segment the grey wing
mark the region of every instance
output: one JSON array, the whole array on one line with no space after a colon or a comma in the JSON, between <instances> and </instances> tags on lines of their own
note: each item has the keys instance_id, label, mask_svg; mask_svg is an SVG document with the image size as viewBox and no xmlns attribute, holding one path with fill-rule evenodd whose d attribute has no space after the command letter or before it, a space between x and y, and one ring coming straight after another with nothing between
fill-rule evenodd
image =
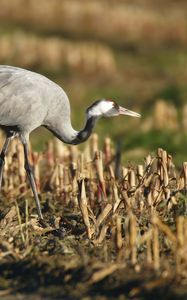
<instances>
[{"instance_id":1,"label":"grey wing","mask_svg":"<svg viewBox=\"0 0 187 300\"><path fill-rule=\"evenodd\" d=\"M60 117L63 117L64 120L70 120L70 107L68 97L62 88L44 76L27 70L8 66L0 66L0 125L11 126L18 126L27 131L31 131L35 128L41 125L47 125L48 123L52 123Z\"/></svg>"},{"instance_id":2,"label":"grey wing","mask_svg":"<svg viewBox=\"0 0 187 300\"><path fill-rule=\"evenodd\" d=\"M39 75L29 71L22 69L14 67L4 66L0 66L0 124L7 126L19 126L21 130L26 129L24 130L30 131L39 126L40 126L45 115L48 107L42 103L44 97L45 89L43 82Z\"/></svg>"},{"instance_id":3,"label":"grey wing","mask_svg":"<svg viewBox=\"0 0 187 300\"><path fill-rule=\"evenodd\" d=\"M17 68L6 66L1 66L0 64L0 89L8 85L13 81L11 80L14 80L16 74L17 74L16 70L20 70Z\"/></svg>"}]
</instances>

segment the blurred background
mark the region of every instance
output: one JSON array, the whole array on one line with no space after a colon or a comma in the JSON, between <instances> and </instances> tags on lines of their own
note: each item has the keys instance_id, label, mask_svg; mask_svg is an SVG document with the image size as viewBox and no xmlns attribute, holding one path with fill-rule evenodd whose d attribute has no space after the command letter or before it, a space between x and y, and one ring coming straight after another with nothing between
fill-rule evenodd
<instances>
[{"instance_id":1,"label":"blurred background","mask_svg":"<svg viewBox=\"0 0 187 300\"><path fill-rule=\"evenodd\" d=\"M150 151L156 151L157 147L162 147L172 154L178 166L186 159L187 135L187 0L181 0L132 0L17 0L0 0L0 64L15 65L42 73L63 87L70 99L72 110L72 123L76 129L80 129L84 123L84 112L87 106L93 101L100 98L109 98L128 108L142 113L142 120L126 117L101 120L95 130L101 137L101 142L105 135L111 136L116 144L122 151L124 161L132 160L139 161ZM41 128L32 134L32 142L35 149L42 149L43 143L51 135Z\"/></svg>"}]
</instances>

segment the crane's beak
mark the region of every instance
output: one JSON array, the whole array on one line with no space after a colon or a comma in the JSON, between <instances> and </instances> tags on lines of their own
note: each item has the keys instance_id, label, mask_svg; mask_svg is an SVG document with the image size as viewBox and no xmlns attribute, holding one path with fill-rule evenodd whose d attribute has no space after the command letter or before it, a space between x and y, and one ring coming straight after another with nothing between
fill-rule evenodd
<instances>
[{"instance_id":1,"label":"crane's beak","mask_svg":"<svg viewBox=\"0 0 187 300\"><path fill-rule=\"evenodd\" d=\"M119 114L122 115L126 115L134 117L141 117L141 115L140 114L133 111L127 109L120 106L119 107Z\"/></svg>"}]
</instances>

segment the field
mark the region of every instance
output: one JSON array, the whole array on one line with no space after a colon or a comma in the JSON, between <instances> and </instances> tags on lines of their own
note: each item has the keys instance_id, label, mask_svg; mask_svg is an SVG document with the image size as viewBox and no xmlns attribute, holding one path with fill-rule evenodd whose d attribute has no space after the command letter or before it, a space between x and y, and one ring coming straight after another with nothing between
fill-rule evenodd
<instances>
[{"instance_id":1,"label":"field","mask_svg":"<svg viewBox=\"0 0 187 300\"><path fill-rule=\"evenodd\" d=\"M44 221L38 221L34 201L26 181L23 163L23 151L19 141L12 142L5 166L3 192L1 200L0 223L1 231L0 254L0 294L3 299L71 299L144 299L186 299L187 293L187 262L186 253L187 245L186 240L187 224L186 213L187 163L183 164L181 171L176 169L171 156L167 152L160 148L154 156L148 155L142 165L135 165L131 163L125 166L121 164L120 153L115 151L114 146L109 138L105 139L102 151L98 147L98 137L95 133L82 150L77 147L69 147L65 146L57 140L49 141L43 153L33 152L31 156L37 187L40 192Z\"/></svg>"},{"instance_id":2,"label":"field","mask_svg":"<svg viewBox=\"0 0 187 300\"><path fill-rule=\"evenodd\" d=\"M142 119L125 117L101 119L98 123L90 140L79 147L68 147L57 141L47 130L40 128L31 134L31 160L44 216L44 221L38 221L35 203L25 173L22 145L16 140L11 144L4 168L3 185L0 198L0 296L3 300L42 299L84 300L129 299L139 300L143 299L186 300L187 296L187 112L187 0L135 0L131 1L127 0L0 0L0 64L14 65L41 73L63 87L70 99L72 124L76 128L83 127L85 110L96 99L113 99L120 105L141 113ZM0 131L0 146L5 138Z\"/></svg>"}]
</instances>

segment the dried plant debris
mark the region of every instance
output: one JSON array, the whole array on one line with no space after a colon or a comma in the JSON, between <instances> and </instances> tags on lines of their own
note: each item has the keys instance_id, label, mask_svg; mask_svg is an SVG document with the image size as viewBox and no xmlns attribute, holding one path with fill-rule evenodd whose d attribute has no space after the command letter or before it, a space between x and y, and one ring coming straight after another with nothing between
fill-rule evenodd
<instances>
[{"instance_id":1,"label":"dried plant debris","mask_svg":"<svg viewBox=\"0 0 187 300\"><path fill-rule=\"evenodd\" d=\"M176 169L171 156L164 149L159 149L154 157L148 154L143 165L129 165L125 166L118 162L118 172L116 177L116 152L110 139L106 138L102 151L98 148L98 136L93 135L83 151L76 147L67 147L55 140L49 142L44 153L31 152L31 157L38 190L40 194L44 221L38 221L35 206L23 167L23 154L18 141L13 139L6 161L0 203L0 297L6 300L31 298L38 299L109 299L125 299L129 298L142 299L155 299L159 297L166 299L186 299L187 285L187 170L185 161L180 171Z\"/></svg>"}]
</instances>

